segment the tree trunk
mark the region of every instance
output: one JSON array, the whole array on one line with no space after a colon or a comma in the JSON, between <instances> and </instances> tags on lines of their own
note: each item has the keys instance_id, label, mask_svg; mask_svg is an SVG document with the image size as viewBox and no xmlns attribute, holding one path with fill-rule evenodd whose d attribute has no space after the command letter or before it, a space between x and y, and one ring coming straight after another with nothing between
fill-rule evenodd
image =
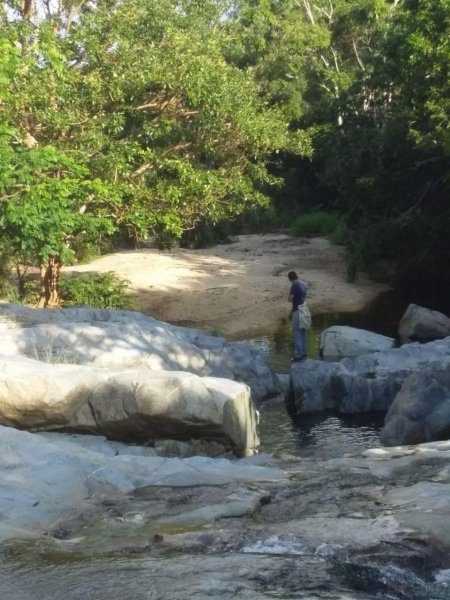
<instances>
[{"instance_id":1,"label":"tree trunk","mask_svg":"<svg viewBox=\"0 0 450 600\"><path fill-rule=\"evenodd\" d=\"M40 297L36 307L40 308L57 308L61 306L61 302L58 291L58 285L62 263L58 256L50 256L46 264L41 264L40 271Z\"/></svg>"}]
</instances>

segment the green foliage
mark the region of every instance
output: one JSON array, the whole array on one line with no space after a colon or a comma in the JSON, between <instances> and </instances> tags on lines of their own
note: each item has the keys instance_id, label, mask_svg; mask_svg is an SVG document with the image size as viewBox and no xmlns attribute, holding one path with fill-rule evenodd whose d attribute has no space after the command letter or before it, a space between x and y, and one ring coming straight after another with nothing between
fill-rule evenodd
<instances>
[{"instance_id":1,"label":"green foliage","mask_svg":"<svg viewBox=\"0 0 450 600\"><path fill-rule=\"evenodd\" d=\"M68 263L78 260L113 236L129 237L136 246L153 234L161 247L170 247L184 236L193 244L207 243L225 222L251 230L290 221L292 216L315 210L333 211L346 216L334 229L333 237L346 242L353 272L377 260L395 261L403 275L418 270L423 284L450 288L448 230L450 219L450 77L450 0L301 0L240 0L236 2L176 0L109 0L73 5L37 2L28 15L25 2L12 13L9 1L0 9L0 250L13 266L36 265L55 253ZM315 229L327 228L324 216ZM270 212L273 198L277 213Z\"/></svg>"},{"instance_id":2,"label":"green foliage","mask_svg":"<svg viewBox=\"0 0 450 600\"><path fill-rule=\"evenodd\" d=\"M8 302L19 302L20 298L18 292L17 287L12 279L10 275L7 271L0 270L0 300Z\"/></svg>"},{"instance_id":3,"label":"green foliage","mask_svg":"<svg viewBox=\"0 0 450 600\"><path fill-rule=\"evenodd\" d=\"M233 224L228 221L222 221L216 224L205 220L201 220L194 229L185 231L179 243L182 247L195 249L208 247L209 246L220 243L228 243L233 236Z\"/></svg>"},{"instance_id":4,"label":"green foliage","mask_svg":"<svg viewBox=\"0 0 450 600\"><path fill-rule=\"evenodd\" d=\"M8 246L13 264L38 264L57 254L65 263L83 259L87 251L102 244L105 238L124 230L135 244L153 234L165 248L202 222L218 223L270 202L264 190L275 182L265 166L273 153L284 151L301 154L310 152L309 136L302 131L293 131L283 108L262 98L255 74L230 62L227 51L232 35L223 16L228 6L209 0L201 3L145 0L99 1L93 6L81 3L74 7L42 5L38 0L35 13L9 15L8 10L1 12L0 47L0 232L3 246Z\"/></svg>"},{"instance_id":5,"label":"green foliage","mask_svg":"<svg viewBox=\"0 0 450 600\"><path fill-rule=\"evenodd\" d=\"M329 238L332 243L336 245L348 245L351 238L351 234L349 229L345 221L341 218L339 218L333 229L329 234Z\"/></svg>"},{"instance_id":6,"label":"green foliage","mask_svg":"<svg viewBox=\"0 0 450 600\"><path fill-rule=\"evenodd\" d=\"M60 290L64 306L68 307L73 306L89 306L95 308L100 308L124 310L133 310L137 308L137 302L134 296L129 293L128 288L129 282L120 278L112 272L102 273L104 274L92 273L88 273L62 277L60 283Z\"/></svg>"},{"instance_id":7,"label":"green foliage","mask_svg":"<svg viewBox=\"0 0 450 600\"><path fill-rule=\"evenodd\" d=\"M348 246L349 270L353 273L381 260L396 264L399 276L429 290L440 290L445 296L450 288L448 230L450 222L450 168L450 93L448 71L450 60L450 0L407 0L393 3L387 0L325 0L275 3L243 1L238 5L231 25L237 41L229 46L229 57L235 63L252 69L259 81L260 93L270 105L280 107L290 119L292 130L307 130L312 137L312 161L290 156L289 152L274 154L271 172L286 180L287 185L273 194L279 215L301 214L315 207L336 210L346 216L332 236ZM301 218L296 226L304 234Z\"/></svg>"},{"instance_id":8,"label":"green foliage","mask_svg":"<svg viewBox=\"0 0 450 600\"><path fill-rule=\"evenodd\" d=\"M315 235L330 236L336 229L339 223L339 219L337 215L332 213L321 211L317 211L298 216L291 227L291 233L295 236L306 236Z\"/></svg>"}]
</instances>

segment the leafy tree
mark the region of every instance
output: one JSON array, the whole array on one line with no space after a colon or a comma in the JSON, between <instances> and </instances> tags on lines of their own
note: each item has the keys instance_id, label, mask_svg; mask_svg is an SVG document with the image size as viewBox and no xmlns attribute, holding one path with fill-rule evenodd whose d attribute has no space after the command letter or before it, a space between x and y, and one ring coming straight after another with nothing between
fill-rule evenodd
<instances>
[{"instance_id":1,"label":"leafy tree","mask_svg":"<svg viewBox=\"0 0 450 600\"><path fill-rule=\"evenodd\" d=\"M329 128L316 139L317 157L316 165L339 192L339 208L347 214L354 233L351 246L351 263L355 269L364 267L380 259L387 259L395 265L402 281L408 283L410 296L425 303L445 306L450 282L447 266L450 255L446 234L450 223L449 186L449 133L448 72L450 61L450 4L440 0L420 0L392 6L383 24L378 28L365 74L353 83L344 105L346 118L341 128Z\"/></svg>"},{"instance_id":2,"label":"leafy tree","mask_svg":"<svg viewBox=\"0 0 450 600\"><path fill-rule=\"evenodd\" d=\"M95 4L62 4L55 14L47 4L32 3L3 8L0 41L9 51L1 54L1 71L8 88L0 106L0 118L5 128L0 166L5 174L1 188L0 223L4 244L16 265L40 264L42 273L42 300L45 304L58 303L56 289L60 264L74 258L75 240L87 242L122 229L137 243L151 232L169 241L206 218L212 222L233 218L246 209L268 203L263 187L277 183L268 173L265 162L272 153L288 149L295 153L308 152L308 138L304 134L290 131L284 112L261 97L252 72L228 63L224 55L226 28L223 20L224 6L213 1L193 2L130 0L124 3L101 0Z\"/></svg>"},{"instance_id":3,"label":"leafy tree","mask_svg":"<svg viewBox=\"0 0 450 600\"><path fill-rule=\"evenodd\" d=\"M314 205L334 207L342 213L351 229L349 240L349 268L353 274L382 258L395 265L401 279L411 280L414 293L421 287L429 294L434 290L448 296L450 281L446 265L450 257L446 232L450 224L449 189L449 122L450 6L448 0L292 0L243 0L235 6L229 26L235 36L227 39L229 59L242 68L253 70L260 85L260 95L285 112L293 129L307 130L312 135L313 155L311 160L284 152L278 154L274 173L285 178L289 185L275 195L279 211L286 211L292 221L292 210L301 211Z\"/></svg>"}]
</instances>

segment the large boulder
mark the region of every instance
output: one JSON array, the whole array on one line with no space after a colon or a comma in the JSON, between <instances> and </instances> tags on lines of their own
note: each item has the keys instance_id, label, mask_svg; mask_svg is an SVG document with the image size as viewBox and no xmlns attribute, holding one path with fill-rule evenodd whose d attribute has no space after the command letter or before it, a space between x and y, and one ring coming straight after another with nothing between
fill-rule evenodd
<instances>
[{"instance_id":1,"label":"large boulder","mask_svg":"<svg viewBox=\"0 0 450 600\"><path fill-rule=\"evenodd\" d=\"M288 395L289 405L298 412L313 412L334 409L344 414L351 414L375 411L388 411L407 376L427 368L450 369L450 337L425 344L415 343L396 348L352 358L347 358L335 363L327 363L311 360L293 364L290 375L290 391Z\"/></svg>"},{"instance_id":2,"label":"large boulder","mask_svg":"<svg viewBox=\"0 0 450 600\"><path fill-rule=\"evenodd\" d=\"M405 344L417 341L422 343L444 338L450 335L450 319L442 313L422 307L414 304L410 304L404 314L400 322L398 332L401 344Z\"/></svg>"},{"instance_id":3,"label":"large boulder","mask_svg":"<svg viewBox=\"0 0 450 600\"><path fill-rule=\"evenodd\" d=\"M346 357L352 357L385 350L394 347L395 339L368 331L348 326L332 326L322 332L320 340L320 352L322 357L327 360L339 360Z\"/></svg>"},{"instance_id":4,"label":"large boulder","mask_svg":"<svg viewBox=\"0 0 450 600\"><path fill-rule=\"evenodd\" d=\"M197 375L223 378L245 383L250 386L255 402L281 392L281 387L261 350L247 342L229 342L222 338L197 330L170 325L137 312L84 308L77 308L57 310L49 309L35 309L8 303L0 303L0 329L2 333L2 355L21 355L47 362L85 364L103 367L135 368L160 371L186 371Z\"/></svg>"},{"instance_id":5,"label":"large boulder","mask_svg":"<svg viewBox=\"0 0 450 600\"><path fill-rule=\"evenodd\" d=\"M290 375L290 385L286 394L286 398L288 409L293 412L304 413L320 412L336 408L336 401L334 393L334 379L337 373L341 371L342 367L339 363L327 362L312 359L302 362L293 364Z\"/></svg>"},{"instance_id":6,"label":"large boulder","mask_svg":"<svg viewBox=\"0 0 450 600\"><path fill-rule=\"evenodd\" d=\"M381 433L381 440L386 446L416 444L433 441L450 439L450 369L429 369L420 371L411 375L407 378L386 416L385 425Z\"/></svg>"},{"instance_id":7,"label":"large boulder","mask_svg":"<svg viewBox=\"0 0 450 600\"><path fill-rule=\"evenodd\" d=\"M207 377L203 378L191 373L124 369L119 371L110 369L66 364L49 364L22 357L0 357L0 424L31 430L54 430L99 433L111 439L123 441L152 442L159 439L176 439L180 440L203 439L219 441L239 456L253 454L258 446L257 416L247 385L227 380Z\"/></svg>"}]
</instances>

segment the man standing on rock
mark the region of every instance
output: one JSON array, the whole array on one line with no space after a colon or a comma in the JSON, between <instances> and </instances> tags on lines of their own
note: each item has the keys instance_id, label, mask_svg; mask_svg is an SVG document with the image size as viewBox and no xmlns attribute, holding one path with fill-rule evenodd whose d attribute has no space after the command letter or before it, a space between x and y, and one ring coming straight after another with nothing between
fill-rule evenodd
<instances>
[{"instance_id":1,"label":"man standing on rock","mask_svg":"<svg viewBox=\"0 0 450 600\"><path fill-rule=\"evenodd\" d=\"M298 279L297 273L291 270L288 274L288 278L291 284L288 301L292 303L291 319L294 342L295 347L294 352L294 356L291 362L299 362L305 360L307 357L307 344L306 329L299 326L299 306L305 302L306 296L306 285Z\"/></svg>"}]
</instances>

